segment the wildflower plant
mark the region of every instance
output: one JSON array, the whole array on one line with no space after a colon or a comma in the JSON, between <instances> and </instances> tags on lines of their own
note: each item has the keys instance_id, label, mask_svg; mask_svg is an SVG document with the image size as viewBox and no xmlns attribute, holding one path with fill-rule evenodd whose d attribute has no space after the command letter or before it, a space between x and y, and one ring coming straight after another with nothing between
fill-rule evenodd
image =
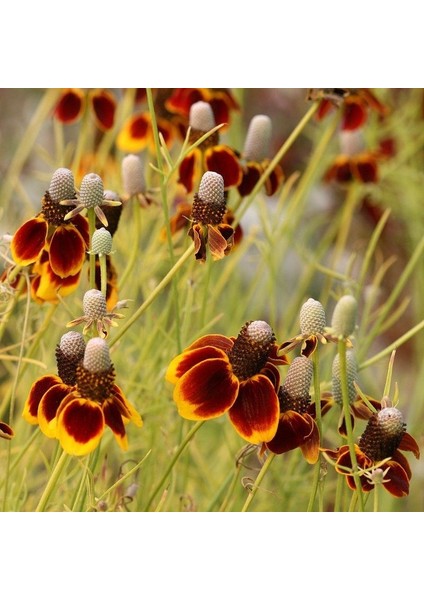
<instances>
[{"instance_id":1,"label":"wildflower plant","mask_svg":"<svg viewBox=\"0 0 424 600\"><path fill-rule=\"evenodd\" d=\"M421 262L424 250L419 154L422 142L422 90L321 89L266 92L196 88L168 89L80 90L79 89L6 91L12 103L15 94L23 94L32 108L27 122L31 135L23 135L1 183L0 306L0 506L2 511L354 511L420 510L422 426L423 331ZM392 141L390 158L381 141ZM44 160L35 172L31 158Z\"/></svg>"}]
</instances>

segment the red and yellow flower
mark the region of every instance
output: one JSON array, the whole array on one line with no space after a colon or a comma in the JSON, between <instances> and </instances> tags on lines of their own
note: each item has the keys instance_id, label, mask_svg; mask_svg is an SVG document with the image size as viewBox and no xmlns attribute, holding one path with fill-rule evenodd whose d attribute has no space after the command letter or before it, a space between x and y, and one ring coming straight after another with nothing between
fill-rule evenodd
<instances>
[{"instance_id":1,"label":"red and yellow flower","mask_svg":"<svg viewBox=\"0 0 424 600\"><path fill-rule=\"evenodd\" d=\"M96 126L103 132L107 131L114 126L116 109L117 103L114 94L104 89L99 89L91 90L87 92L78 88L69 88L63 90L54 110L54 117L61 122L65 124L72 124L79 120L82 116L87 106L94 118Z\"/></svg>"},{"instance_id":2,"label":"red and yellow flower","mask_svg":"<svg viewBox=\"0 0 424 600\"><path fill-rule=\"evenodd\" d=\"M417 442L406 430L406 426L400 411L392 406L386 406L371 416L364 432L354 447L359 470L359 477L362 490L367 493L372 490L376 482L381 483L390 494L397 497L402 497L409 494L409 485L412 474L408 461L399 450L410 451L419 459L420 452ZM336 450L325 449L324 454L330 459L335 461L335 468L337 472L345 476L347 484L352 490L356 490L356 486L352 471L352 462L348 445L344 445Z\"/></svg>"},{"instance_id":3,"label":"red and yellow flower","mask_svg":"<svg viewBox=\"0 0 424 600\"><path fill-rule=\"evenodd\" d=\"M171 361L166 374L166 380L175 385L173 396L180 415L184 418L192 420L208 420L228 413L231 422L239 435L245 440L254 444L268 442L274 438L279 424L280 410L278 395L280 376L276 365L287 364L286 356L277 357L277 346L274 335L269 325L263 321L253 321L245 324L236 339L217 334L206 335L196 341Z\"/></svg>"},{"instance_id":4,"label":"red and yellow flower","mask_svg":"<svg viewBox=\"0 0 424 600\"><path fill-rule=\"evenodd\" d=\"M122 390L115 382L115 370L110 360L108 344L101 338L92 338L86 345L81 359L81 342L75 343L76 351L68 349L74 345L74 340L64 341L64 337L77 332L70 332L63 336L57 354L59 376L46 375L34 382L24 407L23 416L29 423L38 424L43 433L48 437L58 439L63 449L69 454L78 456L88 454L98 446L106 425L111 429L120 448L124 450L128 449L128 443L125 425L131 421L140 428L143 423L140 415L126 398Z\"/></svg>"}]
</instances>

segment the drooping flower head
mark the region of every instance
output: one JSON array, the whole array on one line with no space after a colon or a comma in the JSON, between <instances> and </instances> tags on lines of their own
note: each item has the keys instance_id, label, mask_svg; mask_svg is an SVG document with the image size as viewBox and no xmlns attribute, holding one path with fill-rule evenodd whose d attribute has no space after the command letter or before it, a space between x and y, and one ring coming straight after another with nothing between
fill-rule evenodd
<instances>
[{"instance_id":1,"label":"drooping flower head","mask_svg":"<svg viewBox=\"0 0 424 600\"><path fill-rule=\"evenodd\" d=\"M277 357L277 346L271 327L264 321L251 321L244 325L237 338L229 338L222 335L214 334L203 336L171 361L166 374L166 379L175 385L173 397L181 417L193 420L208 420L228 413L231 422L241 437L247 441L254 444L270 441L274 436L278 426L280 413L278 395L280 377L276 365L288 363L285 356Z\"/></svg>"},{"instance_id":2,"label":"drooping flower head","mask_svg":"<svg viewBox=\"0 0 424 600\"><path fill-rule=\"evenodd\" d=\"M201 180L198 193L195 195L192 208L191 217L193 224L187 233L193 240L196 259L203 261L206 259L206 249L208 246L214 260L222 259L225 255L229 253L233 245L234 239L234 229L228 224L223 222L226 211L226 200L224 192L224 184L223 177L218 173L211 171L207 171L203 176Z\"/></svg>"},{"instance_id":3,"label":"drooping flower head","mask_svg":"<svg viewBox=\"0 0 424 600\"><path fill-rule=\"evenodd\" d=\"M83 333L86 334L92 327L96 331L97 335L103 338L107 337L109 328L118 326L115 319L124 318L122 314L115 312L115 308L121 308L126 306L126 301L122 301L117 304L111 312L108 312L107 307L106 298L100 290L95 289L91 289L84 294L83 301L83 307L84 315L73 320L67 323L68 328L84 323Z\"/></svg>"},{"instance_id":4,"label":"drooping flower head","mask_svg":"<svg viewBox=\"0 0 424 600\"><path fill-rule=\"evenodd\" d=\"M402 413L396 408L382 401L382 408L371 416L364 431L355 447L355 452L360 474L360 481L363 492L368 492L372 490L376 482L380 483L393 495L397 497L407 496L409 492L409 485L412 474L408 461L400 450L410 451L419 459L420 453L418 445L414 438L406 432L406 425L403 420ZM352 465L349 448L346 444L336 450L325 450L325 454L335 461L336 471L345 476L347 484L353 491L357 488L351 471ZM379 476L375 479L374 474L377 469L383 469L384 478Z\"/></svg>"},{"instance_id":5,"label":"drooping flower head","mask_svg":"<svg viewBox=\"0 0 424 600\"><path fill-rule=\"evenodd\" d=\"M310 390L313 372L313 365L311 360L305 356L300 356L293 359L288 371L284 382L278 392L280 407L280 417L277 431L273 439L265 444L266 448L277 454L281 454L299 447L308 463L314 464L318 459L319 453L319 431L312 414Z\"/></svg>"},{"instance_id":6,"label":"drooping flower head","mask_svg":"<svg viewBox=\"0 0 424 600\"><path fill-rule=\"evenodd\" d=\"M147 207L152 201L146 194L146 186L143 163L138 155L132 154L128 154L123 159L121 164L122 182L123 182L124 194L123 199L126 201L133 197L137 199L142 207Z\"/></svg>"},{"instance_id":7,"label":"drooping flower head","mask_svg":"<svg viewBox=\"0 0 424 600\"><path fill-rule=\"evenodd\" d=\"M78 88L63 89L54 112L54 117L59 121L65 124L73 124L81 118L87 103L95 122L96 126L103 132L107 131L113 127L115 119L116 105L116 99L112 93L103 89L91 90L87 93Z\"/></svg>"}]
</instances>

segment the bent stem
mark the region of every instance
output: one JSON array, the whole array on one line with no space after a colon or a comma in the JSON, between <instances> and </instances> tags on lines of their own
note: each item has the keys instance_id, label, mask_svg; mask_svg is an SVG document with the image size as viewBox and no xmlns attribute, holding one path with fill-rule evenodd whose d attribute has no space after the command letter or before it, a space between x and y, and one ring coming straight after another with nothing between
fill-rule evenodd
<instances>
[{"instance_id":1,"label":"bent stem","mask_svg":"<svg viewBox=\"0 0 424 600\"><path fill-rule=\"evenodd\" d=\"M55 466L47 484L36 508L34 512L43 512L45 509L48 502L54 491L59 479L67 464L70 457L64 450L62 453Z\"/></svg>"},{"instance_id":2,"label":"bent stem","mask_svg":"<svg viewBox=\"0 0 424 600\"><path fill-rule=\"evenodd\" d=\"M255 496L257 491L259 488L270 466L276 455L274 453L270 453L263 465L247 498L241 511L246 513Z\"/></svg>"},{"instance_id":3,"label":"bent stem","mask_svg":"<svg viewBox=\"0 0 424 600\"><path fill-rule=\"evenodd\" d=\"M145 508L146 513L148 511L156 496L163 486L170 474L172 470L186 447L205 421L199 421L188 433L178 448L173 458L169 464L164 474L154 489L149 499Z\"/></svg>"}]
</instances>

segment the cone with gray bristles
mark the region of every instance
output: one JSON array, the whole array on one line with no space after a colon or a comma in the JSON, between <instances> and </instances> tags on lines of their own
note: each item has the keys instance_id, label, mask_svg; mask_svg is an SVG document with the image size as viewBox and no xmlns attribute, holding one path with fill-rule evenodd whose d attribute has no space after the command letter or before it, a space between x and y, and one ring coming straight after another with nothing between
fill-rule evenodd
<instances>
[{"instance_id":1,"label":"cone with gray bristles","mask_svg":"<svg viewBox=\"0 0 424 600\"><path fill-rule=\"evenodd\" d=\"M191 128L200 132L205 132L209 131L215 127L215 119L211 105L208 103L203 101L199 101L192 104L190 108L189 117L189 124Z\"/></svg>"},{"instance_id":2,"label":"cone with gray bristles","mask_svg":"<svg viewBox=\"0 0 424 600\"><path fill-rule=\"evenodd\" d=\"M333 333L338 337L346 338L354 333L357 322L358 307L356 299L351 295L345 295L340 298L335 307L332 318L331 328Z\"/></svg>"},{"instance_id":3,"label":"cone with gray bristles","mask_svg":"<svg viewBox=\"0 0 424 600\"><path fill-rule=\"evenodd\" d=\"M74 177L70 170L62 167L57 169L52 176L49 187L49 194L52 201L57 202L67 199L72 199L76 197Z\"/></svg>"},{"instance_id":4,"label":"cone with gray bristles","mask_svg":"<svg viewBox=\"0 0 424 600\"><path fill-rule=\"evenodd\" d=\"M353 350L346 350L346 373L349 403L351 403L357 398L357 392L354 384L357 379L358 373L358 368L356 358ZM341 405L342 403L342 389L341 380L340 357L338 353L333 360L332 369L332 394L335 401Z\"/></svg>"},{"instance_id":5,"label":"cone with gray bristles","mask_svg":"<svg viewBox=\"0 0 424 600\"><path fill-rule=\"evenodd\" d=\"M143 165L140 157L134 154L129 154L123 158L121 167L123 187L127 198L141 194L144 195L146 191L146 186Z\"/></svg>"},{"instance_id":6,"label":"cone with gray bristles","mask_svg":"<svg viewBox=\"0 0 424 600\"><path fill-rule=\"evenodd\" d=\"M261 162L269 156L269 150L272 131L272 123L270 118L265 115L256 115L250 120L243 151L243 157L248 161Z\"/></svg>"}]
</instances>

